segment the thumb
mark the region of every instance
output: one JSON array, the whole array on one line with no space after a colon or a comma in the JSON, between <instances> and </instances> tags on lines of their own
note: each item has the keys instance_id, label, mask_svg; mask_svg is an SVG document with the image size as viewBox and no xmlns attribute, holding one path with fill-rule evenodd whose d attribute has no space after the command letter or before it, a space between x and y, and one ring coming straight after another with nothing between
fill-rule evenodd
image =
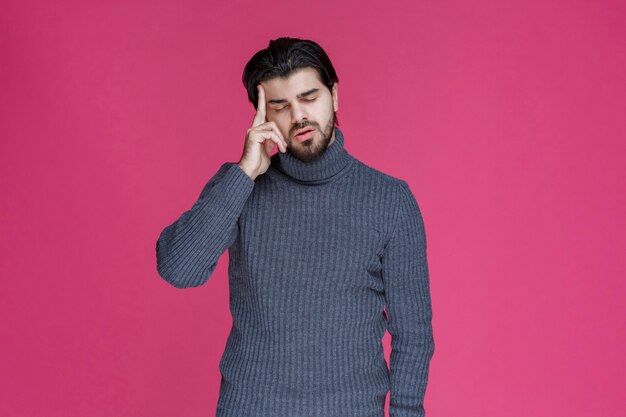
<instances>
[{"instance_id":1,"label":"thumb","mask_svg":"<svg viewBox=\"0 0 626 417\"><path fill-rule=\"evenodd\" d=\"M275 144L276 143L269 139L267 139L266 141L265 139L263 146L268 157L271 157L271 152Z\"/></svg>"}]
</instances>

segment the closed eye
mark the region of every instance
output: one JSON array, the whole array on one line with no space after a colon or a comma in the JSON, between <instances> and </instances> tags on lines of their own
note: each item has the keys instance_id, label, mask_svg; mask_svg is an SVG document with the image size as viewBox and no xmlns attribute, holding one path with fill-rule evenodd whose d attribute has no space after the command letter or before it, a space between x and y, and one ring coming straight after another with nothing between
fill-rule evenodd
<instances>
[{"instance_id":1,"label":"closed eye","mask_svg":"<svg viewBox=\"0 0 626 417\"><path fill-rule=\"evenodd\" d=\"M315 98L307 99L303 99L303 101L310 102L312 102L316 100L316 96ZM282 107L274 110L277 112L279 112L286 108L288 106L286 106Z\"/></svg>"}]
</instances>

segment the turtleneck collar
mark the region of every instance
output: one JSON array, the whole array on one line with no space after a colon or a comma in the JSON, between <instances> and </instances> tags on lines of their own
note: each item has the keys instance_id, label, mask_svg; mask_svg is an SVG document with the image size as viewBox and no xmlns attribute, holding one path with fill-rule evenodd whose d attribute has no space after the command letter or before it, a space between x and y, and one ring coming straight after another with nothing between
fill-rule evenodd
<instances>
[{"instance_id":1,"label":"turtleneck collar","mask_svg":"<svg viewBox=\"0 0 626 417\"><path fill-rule=\"evenodd\" d=\"M339 128L335 126L335 138L333 142L318 159L310 162L304 162L296 158L288 152L284 153L278 152L271 157L271 166L274 167L297 182L309 184L316 184L329 181L334 178L347 171L354 159L346 150L344 146L344 138L343 134Z\"/></svg>"}]
</instances>

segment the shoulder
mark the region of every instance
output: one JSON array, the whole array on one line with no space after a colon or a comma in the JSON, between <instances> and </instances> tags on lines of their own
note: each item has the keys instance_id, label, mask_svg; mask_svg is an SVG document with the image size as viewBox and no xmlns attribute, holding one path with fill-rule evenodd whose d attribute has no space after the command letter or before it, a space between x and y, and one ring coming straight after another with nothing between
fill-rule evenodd
<instances>
[{"instance_id":1,"label":"shoulder","mask_svg":"<svg viewBox=\"0 0 626 417\"><path fill-rule=\"evenodd\" d=\"M355 158L356 169L358 178L360 178L371 184L383 189L388 193L400 199L405 198L407 192L412 195L412 192L408 182L401 178L392 175L370 166Z\"/></svg>"},{"instance_id":2,"label":"shoulder","mask_svg":"<svg viewBox=\"0 0 626 417\"><path fill-rule=\"evenodd\" d=\"M356 161L358 178L368 183L371 189L375 189L376 198L381 200L387 209L390 215L389 220L396 225L402 222L404 218L409 217L418 218L422 222L422 214L418 200L409 183L405 179L391 175L368 165L357 159Z\"/></svg>"},{"instance_id":3,"label":"shoulder","mask_svg":"<svg viewBox=\"0 0 626 417\"><path fill-rule=\"evenodd\" d=\"M372 181L391 187L397 187L403 180L397 177L391 175L368 165L358 159L355 158L355 167L359 175L361 175Z\"/></svg>"},{"instance_id":4,"label":"shoulder","mask_svg":"<svg viewBox=\"0 0 626 417\"><path fill-rule=\"evenodd\" d=\"M385 219L387 230L392 230L408 218L419 218L421 222L421 211L416 198L408 182L404 179L379 170L368 165L357 159L355 163L356 169L355 181L361 184L360 188L366 188L368 195L372 198L372 202L376 202L380 207Z\"/></svg>"}]
</instances>

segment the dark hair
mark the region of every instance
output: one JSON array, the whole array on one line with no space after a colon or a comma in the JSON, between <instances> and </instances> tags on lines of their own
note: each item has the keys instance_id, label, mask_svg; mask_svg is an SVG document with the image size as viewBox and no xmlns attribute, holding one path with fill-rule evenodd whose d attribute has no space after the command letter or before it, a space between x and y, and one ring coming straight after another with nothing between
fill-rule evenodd
<instances>
[{"instance_id":1,"label":"dark hair","mask_svg":"<svg viewBox=\"0 0 626 417\"><path fill-rule=\"evenodd\" d=\"M249 101L257 108L258 96L257 86L259 82L279 77L286 78L299 69L310 67L315 69L321 82L332 92L333 84L339 81L336 72L326 52L315 41L286 37L282 37L270 41L268 47L259 51L249 60L244 69L242 77L243 84L247 91ZM335 125L340 125L335 114Z\"/></svg>"}]
</instances>

